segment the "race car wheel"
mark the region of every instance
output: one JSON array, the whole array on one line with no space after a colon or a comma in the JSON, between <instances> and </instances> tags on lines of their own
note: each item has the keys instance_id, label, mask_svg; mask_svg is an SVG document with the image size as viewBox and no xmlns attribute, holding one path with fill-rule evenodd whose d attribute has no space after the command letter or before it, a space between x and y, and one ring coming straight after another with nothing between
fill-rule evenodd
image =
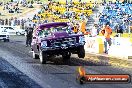
<instances>
[{"instance_id":1,"label":"race car wheel","mask_svg":"<svg viewBox=\"0 0 132 88\"><path fill-rule=\"evenodd\" d=\"M40 52L40 56L39 54L41 64L46 64L46 62L48 58L47 54L45 52L41 51Z\"/></svg>"},{"instance_id":2,"label":"race car wheel","mask_svg":"<svg viewBox=\"0 0 132 88\"><path fill-rule=\"evenodd\" d=\"M34 53L34 50L33 53L33 59L38 59L39 57L39 55Z\"/></svg>"},{"instance_id":3,"label":"race car wheel","mask_svg":"<svg viewBox=\"0 0 132 88\"><path fill-rule=\"evenodd\" d=\"M84 46L80 46L82 47L79 47L78 52L78 57L80 58L84 58L85 57L85 53Z\"/></svg>"}]
</instances>

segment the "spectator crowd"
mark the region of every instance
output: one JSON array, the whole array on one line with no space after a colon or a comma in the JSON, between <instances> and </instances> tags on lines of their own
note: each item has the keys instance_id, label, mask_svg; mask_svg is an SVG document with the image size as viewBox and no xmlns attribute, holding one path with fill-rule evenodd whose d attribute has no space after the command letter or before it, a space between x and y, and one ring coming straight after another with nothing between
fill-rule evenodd
<instances>
[{"instance_id":1,"label":"spectator crowd","mask_svg":"<svg viewBox=\"0 0 132 88\"><path fill-rule=\"evenodd\" d=\"M41 11L34 15L33 20L33 22L37 23L41 23L54 22L72 22L74 23L79 21L83 19L87 19L93 12L92 10L94 9L94 5L91 3L81 3L83 2L77 3L73 2L68 4L64 3L56 2L52 2L51 0L51 2L47 4L43 4Z\"/></svg>"},{"instance_id":2,"label":"spectator crowd","mask_svg":"<svg viewBox=\"0 0 132 88\"><path fill-rule=\"evenodd\" d=\"M1 18L0 19L0 25L4 25L15 26L21 26L22 29L25 29L26 23L26 22L30 22L30 20L29 19L25 19L18 17L20 18L14 17L10 17L12 18L6 17L7 18L3 17L5 18L1 17L4 16L4 15L14 13L14 14L21 13L23 12L22 8L24 7L29 8L32 6L33 7L31 3L34 3L32 2L0 2L0 8L2 8L0 11Z\"/></svg>"},{"instance_id":3,"label":"spectator crowd","mask_svg":"<svg viewBox=\"0 0 132 88\"><path fill-rule=\"evenodd\" d=\"M132 4L128 3L121 3L118 2L114 3L104 4L104 8L103 12L100 13L99 18L99 23L97 24L102 25L108 22L109 22L111 27L113 30L114 31L118 33L121 32L119 33L127 32L128 34L129 30L129 29L132 24ZM132 32L131 29L130 31Z\"/></svg>"},{"instance_id":4,"label":"spectator crowd","mask_svg":"<svg viewBox=\"0 0 132 88\"><path fill-rule=\"evenodd\" d=\"M33 23L33 24L37 25L50 22L69 22L73 23L73 24L77 29L81 24L85 23L83 24L87 25L87 21L89 20L90 15L92 15L94 11L98 4L96 3L91 3L93 2L88 3L80 2L74 2L66 3L49 1L49 3L45 4L39 3L37 4L42 4L41 10L40 10L37 15L36 13L32 19L20 19L16 18L4 19L0 19L0 24L3 25L11 25L16 26L20 25L23 29L26 27L26 23L29 22ZM95 29L97 30L97 34L99 33L97 29L98 29L102 30L100 29L104 26L103 25L109 22L110 26L112 29L114 31L118 33L129 32L129 27L131 29L132 29L131 24L132 26L132 4L125 3L121 3L117 2L115 3L104 3L103 6L104 7L103 12L99 12L101 13L96 16L99 18L99 22L93 25L93 29ZM2 3L0 3L0 5L3 5L3 10L8 10L9 13L13 11L13 12L18 13L19 13L21 8L19 8L19 4L17 3L18 2L14 3L9 2L4 4ZM22 6L28 6L29 3L31 5L35 2L31 1L33 2L21 2ZM96 30L90 30L94 32ZM132 31L132 30L130 30L131 33ZM86 29L85 29L86 31L88 30ZM74 30L76 31L76 29Z\"/></svg>"}]
</instances>

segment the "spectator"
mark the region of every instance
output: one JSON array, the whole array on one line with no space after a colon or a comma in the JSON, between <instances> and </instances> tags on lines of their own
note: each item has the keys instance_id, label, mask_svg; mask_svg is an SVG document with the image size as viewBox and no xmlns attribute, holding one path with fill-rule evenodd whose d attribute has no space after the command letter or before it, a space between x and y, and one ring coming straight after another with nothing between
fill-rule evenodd
<instances>
[{"instance_id":1,"label":"spectator","mask_svg":"<svg viewBox=\"0 0 132 88\"><path fill-rule=\"evenodd\" d=\"M76 35L78 32L78 30L77 25L74 25L73 30Z\"/></svg>"},{"instance_id":2,"label":"spectator","mask_svg":"<svg viewBox=\"0 0 132 88\"><path fill-rule=\"evenodd\" d=\"M31 24L29 24L29 27L25 30L26 32L26 47L31 46L32 39L33 29L31 26Z\"/></svg>"},{"instance_id":3,"label":"spectator","mask_svg":"<svg viewBox=\"0 0 132 88\"><path fill-rule=\"evenodd\" d=\"M20 20L18 20L17 23L17 25L20 25Z\"/></svg>"},{"instance_id":4,"label":"spectator","mask_svg":"<svg viewBox=\"0 0 132 88\"><path fill-rule=\"evenodd\" d=\"M14 21L14 26L18 25L17 24L17 18L15 16Z\"/></svg>"},{"instance_id":5,"label":"spectator","mask_svg":"<svg viewBox=\"0 0 132 88\"><path fill-rule=\"evenodd\" d=\"M13 18L11 21L11 26L15 26L15 23Z\"/></svg>"},{"instance_id":6,"label":"spectator","mask_svg":"<svg viewBox=\"0 0 132 88\"><path fill-rule=\"evenodd\" d=\"M112 34L112 30L109 25L111 25L107 22L104 27L101 31L102 35L103 34L105 38L104 44L105 52L103 53L108 53L108 51L109 49L107 49L107 42L109 44L109 48L110 48L111 44L112 44L110 36Z\"/></svg>"},{"instance_id":7,"label":"spectator","mask_svg":"<svg viewBox=\"0 0 132 88\"><path fill-rule=\"evenodd\" d=\"M97 24L94 24L94 25L91 31L91 35L92 37L96 37L98 33L97 30Z\"/></svg>"},{"instance_id":8,"label":"spectator","mask_svg":"<svg viewBox=\"0 0 132 88\"><path fill-rule=\"evenodd\" d=\"M9 19L9 26L11 26L11 19Z\"/></svg>"},{"instance_id":9,"label":"spectator","mask_svg":"<svg viewBox=\"0 0 132 88\"><path fill-rule=\"evenodd\" d=\"M1 19L1 25L4 25L4 20Z\"/></svg>"},{"instance_id":10,"label":"spectator","mask_svg":"<svg viewBox=\"0 0 132 88\"><path fill-rule=\"evenodd\" d=\"M21 23L22 29L24 29L24 20L22 18Z\"/></svg>"},{"instance_id":11,"label":"spectator","mask_svg":"<svg viewBox=\"0 0 132 88\"><path fill-rule=\"evenodd\" d=\"M123 25L119 24L117 29L116 32L118 37L121 37L123 33Z\"/></svg>"},{"instance_id":12,"label":"spectator","mask_svg":"<svg viewBox=\"0 0 132 88\"><path fill-rule=\"evenodd\" d=\"M130 26L130 31L132 34L132 26Z\"/></svg>"},{"instance_id":13,"label":"spectator","mask_svg":"<svg viewBox=\"0 0 132 88\"><path fill-rule=\"evenodd\" d=\"M84 18L83 20L80 24L80 31L84 34L86 31L86 23Z\"/></svg>"},{"instance_id":14,"label":"spectator","mask_svg":"<svg viewBox=\"0 0 132 88\"><path fill-rule=\"evenodd\" d=\"M8 19L5 19L5 25L8 25Z\"/></svg>"}]
</instances>

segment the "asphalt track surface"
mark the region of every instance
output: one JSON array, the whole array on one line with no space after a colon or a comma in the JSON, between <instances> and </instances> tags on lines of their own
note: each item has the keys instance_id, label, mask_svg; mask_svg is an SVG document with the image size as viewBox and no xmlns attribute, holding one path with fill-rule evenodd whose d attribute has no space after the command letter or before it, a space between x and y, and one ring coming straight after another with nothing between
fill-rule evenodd
<instances>
[{"instance_id":1,"label":"asphalt track surface","mask_svg":"<svg viewBox=\"0 0 132 88\"><path fill-rule=\"evenodd\" d=\"M87 74L128 74L132 75L132 68L124 68L111 66L106 64L90 62L91 61L84 61L72 55L71 61L69 64L65 64L62 62L62 58L60 57L53 58L44 65L40 64L39 60L36 60L32 59L32 53L28 52L30 51L30 47L25 47L25 37L23 36L12 36L10 42L6 42L0 41L0 88L45 88L132 88L132 83L124 84L87 84L81 85L76 81L77 73L77 67L84 65L87 72Z\"/></svg>"},{"instance_id":2,"label":"asphalt track surface","mask_svg":"<svg viewBox=\"0 0 132 88\"><path fill-rule=\"evenodd\" d=\"M23 73L17 69L1 57L0 58L0 88L28 88L32 87L33 88L43 88L37 84L31 79Z\"/></svg>"}]
</instances>

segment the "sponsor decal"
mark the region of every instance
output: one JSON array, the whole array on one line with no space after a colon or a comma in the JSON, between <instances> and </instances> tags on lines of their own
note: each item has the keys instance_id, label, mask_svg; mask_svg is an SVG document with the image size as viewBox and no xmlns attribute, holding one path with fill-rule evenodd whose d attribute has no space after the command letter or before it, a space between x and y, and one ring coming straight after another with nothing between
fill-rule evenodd
<instances>
[{"instance_id":1,"label":"sponsor decal","mask_svg":"<svg viewBox=\"0 0 132 88\"><path fill-rule=\"evenodd\" d=\"M94 46L96 42L96 40L91 40L93 39L89 40L88 40L86 44L88 45L86 45L88 49L89 48L95 48L95 46Z\"/></svg>"}]
</instances>

